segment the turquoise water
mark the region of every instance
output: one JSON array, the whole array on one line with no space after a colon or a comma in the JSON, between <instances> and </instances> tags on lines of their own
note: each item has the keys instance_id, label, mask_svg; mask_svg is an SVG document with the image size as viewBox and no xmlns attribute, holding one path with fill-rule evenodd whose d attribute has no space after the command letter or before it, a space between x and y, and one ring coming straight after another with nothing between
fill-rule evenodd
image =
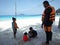
<instances>
[{"instance_id":1,"label":"turquoise water","mask_svg":"<svg viewBox=\"0 0 60 45\"><path fill-rule=\"evenodd\" d=\"M39 18L43 15L15 15L17 16L13 15L0 15L0 21L11 20L12 20L12 17L14 17L18 19L23 19L34 18Z\"/></svg>"},{"instance_id":2,"label":"turquoise water","mask_svg":"<svg viewBox=\"0 0 60 45\"><path fill-rule=\"evenodd\" d=\"M13 15L0 15L0 21L11 20L12 20L12 17L15 17L17 19L23 19L34 18L41 18L42 15L15 15L17 16ZM55 15L59 17L60 17L60 15Z\"/></svg>"}]
</instances>

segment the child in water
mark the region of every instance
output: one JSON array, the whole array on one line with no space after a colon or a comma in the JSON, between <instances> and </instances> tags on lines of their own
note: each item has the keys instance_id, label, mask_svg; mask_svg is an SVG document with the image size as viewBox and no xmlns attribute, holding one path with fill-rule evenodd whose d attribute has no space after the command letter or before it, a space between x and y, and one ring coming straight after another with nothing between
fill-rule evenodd
<instances>
[{"instance_id":1,"label":"child in water","mask_svg":"<svg viewBox=\"0 0 60 45\"><path fill-rule=\"evenodd\" d=\"M26 41L24 42L28 41L28 35L26 31L23 36L23 41Z\"/></svg>"},{"instance_id":2,"label":"child in water","mask_svg":"<svg viewBox=\"0 0 60 45\"><path fill-rule=\"evenodd\" d=\"M14 35L14 38L16 38L17 29L18 27L16 22L16 18L12 17L13 22L12 23L12 27Z\"/></svg>"}]
</instances>

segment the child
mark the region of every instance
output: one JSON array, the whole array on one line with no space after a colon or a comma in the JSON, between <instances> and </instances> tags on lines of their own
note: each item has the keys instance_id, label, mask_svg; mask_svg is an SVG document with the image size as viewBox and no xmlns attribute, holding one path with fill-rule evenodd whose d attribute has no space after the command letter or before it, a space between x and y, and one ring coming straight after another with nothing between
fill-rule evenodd
<instances>
[{"instance_id":1,"label":"child","mask_svg":"<svg viewBox=\"0 0 60 45\"><path fill-rule=\"evenodd\" d=\"M24 42L28 41L28 35L26 31L23 36L23 41L26 41Z\"/></svg>"},{"instance_id":2,"label":"child","mask_svg":"<svg viewBox=\"0 0 60 45\"><path fill-rule=\"evenodd\" d=\"M28 29L31 31L28 32L29 36L29 38L33 38L37 37L37 31L36 31L31 27Z\"/></svg>"},{"instance_id":3,"label":"child","mask_svg":"<svg viewBox=\"0 0 60 45\"><path fill-rule=\"evenodd\" d=\"M13 20L12 25L13 32L14 34L14 38L16 38L17 29L18 27L16 22L16 18L13 17L12 20Z\"/></svg>"}]
</instances>

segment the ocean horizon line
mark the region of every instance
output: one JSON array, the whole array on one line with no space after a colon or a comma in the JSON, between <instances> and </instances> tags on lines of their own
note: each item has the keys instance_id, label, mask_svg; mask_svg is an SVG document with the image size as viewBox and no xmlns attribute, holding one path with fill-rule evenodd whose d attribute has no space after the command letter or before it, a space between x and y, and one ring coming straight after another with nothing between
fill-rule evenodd
<instances>
[{"instance_id":1,"label":"ocean horizon line","mask_svg":"<svg viewBox=\"0 0 60 45\"><path fill-rule=\"evenodd\" d=\"M28 15L26 16L31 15L43 15L41 14L17 14L17 16L24 15ZM4 15L0 15L1 16L8 16L6 14ZM13 15L15 14L11 14L11 16ZM8 13L8 15L9 15L9 14Z\"/></svg>"}]
</instances>

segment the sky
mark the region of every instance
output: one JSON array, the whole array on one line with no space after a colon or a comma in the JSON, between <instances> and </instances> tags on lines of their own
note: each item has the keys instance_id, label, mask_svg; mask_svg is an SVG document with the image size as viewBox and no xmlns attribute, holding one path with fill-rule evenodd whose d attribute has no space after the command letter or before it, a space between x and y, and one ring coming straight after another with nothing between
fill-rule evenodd
<instances>
[{"instance_id":1,"label":"sky","mask_svg":"<svg viewBox=\"0 0 60 45\"><path fill-rule=\"evenodd\" d=\"M42 14L44 10L43 4L44 3L42 2L46 0L4 0L0 0L0 15L15 15L15 1L16 1L16 9L17 15L22 14L30 14L28 15L33 14ZM48 0L51 6L54 6L56 10L59 8L60 8L60 0Z\"/></svg>"}]
</instances>

